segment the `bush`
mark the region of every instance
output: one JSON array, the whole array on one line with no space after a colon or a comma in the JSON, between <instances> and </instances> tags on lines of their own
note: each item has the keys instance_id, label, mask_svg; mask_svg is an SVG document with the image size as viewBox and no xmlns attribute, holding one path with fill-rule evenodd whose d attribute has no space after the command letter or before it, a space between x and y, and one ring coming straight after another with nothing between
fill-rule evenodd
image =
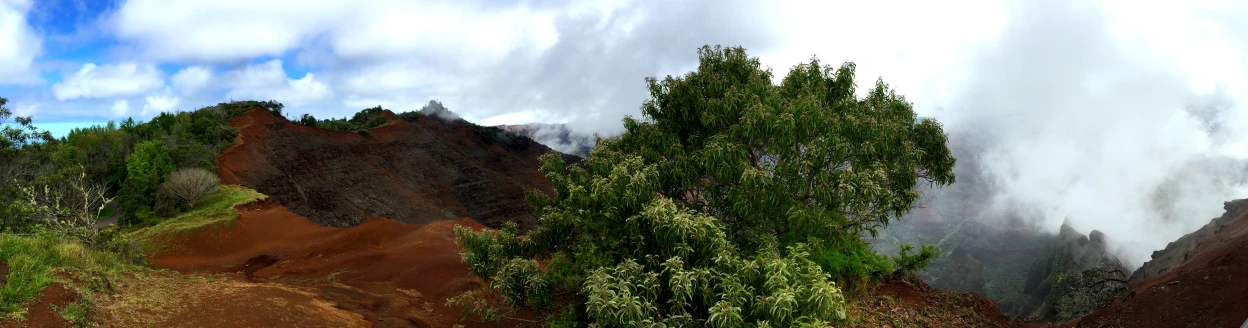
<instances>
[{"instance_id":1,"label":"bush","mask_svg":"<svg viewBox=\"0 0 1248 328\"><path fill-rule=\"evenodd\" d=\"M169 194L174 196L193 208L197 202L214 193L219 187L219 180L216 174L210 171L200 168L184 168L170 174L163 187Z\"/></svg>"},{"instance_id":2,"label":"bush","mask_svg":"<svg viewBox=\"0 0 1248 328\"><path fill-rule=\"evenodd\" d=\"M885 267L879 259L852 253L867 250L860 236L873 233L907 211L918 197L917 182L925 180L939 186L953 182L953 164L940 123L917 118L910 104L880 81L863 99L856 98L853 63L835 69L813 62L796 66L779 86L772 83L771 73L741 48L701 48L699 69L680 78L646 79L651 96L642 106L644 120L625 117L623 136L601 140L583 163L569 166L557 153L542 156L541 171L553 186L553 196L535 191L527 196L542 224L520 239L516 230L480 231L460 227L455 230L465 263L514 307L538 307L551 303L548 295L579 295L566 306L585 307L589 323L613 327L656 326L821 326L846 317L841 289L824 267L835 268L831 259L861 257L848 272L868 272ZM566 270L533 270L533 261L558 257L569 259ZM922 264L922 252L918 258L904 254L899 265L908 268Z\"/></svg>"},{"instance_id":3,"label":"bush","mask_svg":"<svg viewBox=\"0 0 1248 328\"><path fill-rule=\"evenodd\" d=\"M896 268L896 274L903 274L918 271L926 268L930 261L940 254L940 249L932 245L923 245L917 254L908 253L913 250L913 246L908 244L902 244L899 255L893 258Z\"/></svg>"}]
</instances>

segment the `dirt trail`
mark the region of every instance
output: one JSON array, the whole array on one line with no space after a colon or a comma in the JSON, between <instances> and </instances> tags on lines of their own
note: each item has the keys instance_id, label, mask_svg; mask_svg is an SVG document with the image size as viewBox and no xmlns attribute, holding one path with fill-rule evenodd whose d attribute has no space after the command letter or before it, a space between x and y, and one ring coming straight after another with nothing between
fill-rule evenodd
<instances>
[{"instance_id":1,"label":"dirt trail","mask_svg":"<svg viewBox=\"0 0 1248 328\"><path fill-rule=\"evenodd\" d=\"M481 229L481 225L470 219L439 221L422 225L407 224L383 218L374 219L353 228L322 227L267 200L239 206L240 220L227 228L201 229L185 235L170 236L163 241L179 246L168 252L151 257L152 266L197 274L226 274L236 280L226 289L254 291L233 293L239 298L220 297L200 298L201 308L213 308L214 317L233 317L239 322L257 313L238 304L250 302L265 314L281 316L290 311L327 304L355 315L372 326L399 327L448 327L457 323L475 326L472 322L461 322L458 308L445 308L445 300L466 290L483 285L460 260L452 229L457 224ZM281 303L304 304L300 307L276 306ZM281 300L266 303L265 299Z\"/></svg>"},{"instance_id":2,"label":"dirt trail","mask_svg":"<svg viewBox=\"0 0 1248 328\"><path fill-rule=\"evenodd\" d=\"M424 224L408 224L385 218L376 218L352 228L322 227L267 200L237 207L241 219L227 227L205 228L178 236L166 236L162 242L172 244L172 250L151 257L152 266L187 273L187 277L204 276L227 277L207 286L232 292L229 298L214 293L186 294L203 309L212 309L211 316L191 316L192 322L209 326L252 327L451 327L457 323L478 328L474 322L462 322L459 308L446 308L446 299L483 284L459 258L459 249L454 242L453 226L484 227L468 218ZM263 318L314 318L307 309L334 309L332 321L305 322L288 326L285 321L275 326L276 319L265 322ZM497 327L514 327L523 322L504 322Z\"/></svg>"}]
</instances>

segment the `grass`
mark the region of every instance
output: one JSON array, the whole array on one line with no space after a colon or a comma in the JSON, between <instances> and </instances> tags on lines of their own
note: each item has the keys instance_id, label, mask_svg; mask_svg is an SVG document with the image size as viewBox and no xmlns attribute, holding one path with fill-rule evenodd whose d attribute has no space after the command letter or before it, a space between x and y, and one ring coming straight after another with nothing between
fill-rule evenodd
<instances>
[{"instance_id":1,"label":"grass","mask_svg":"<svg viewBox=\"0 0 1248 328\"><path fill-rule=\"evenodd\" d=\"M112 216L116 213L116 209L115 207L111 205L107 205L102 209L97 218L98 219L102 220L108 218Z\"/></svg>"},{"instance_id":2,"label":"grass","mask_svg":"<svg viewBox=\"0 0 1248 328\"><path fill-rule=\"evenodd\" d=\"M10 270L5 283L0 286L0 322L20 319L26 314L28 305L50 284L59 283L78 292L82 297L77 301L54 309L69 321L78 324L85 324L89 313L100 300L110 309L126 309L125 313L147 313L136 309L157 309L174 298L172 292L189 284L203 284L202 277L193 277L147 269L129 264L116 254L88 248L77 242L47 233L32 235L0 234L0 262L8 265ZM233 206L261 199L266 196L253 190L237 186L222 186L219 190L191 210L153 225L130 232L126 237L144 243L152 242L156 238L216 225L227 225L237 220L238 215ZM117 297L112 285L128 291L125 297ZM101 286L100 281L111 281L109 287ZM113 315L118 319L137 320ZM116 211L111 206L105 212Z\"/></svg>"},{"instance_id":3,"label":"grass","mask_svg":"<svg viewBox=\"0 0 1248 328\"><path fill-rule=\"evenodd\" d=\"M115 254L87 248L79 243L46 233L29 236L23 236L8 234L0 234L0 260L7 264L10 269L6 283L0 287L0 321L6 321L20 318L26 314L28 304L42 292L48 284L59 283L77 291L85 297L93 292L86 282L101 278L106 279L118 277L123 273L138 268L128 264ZM71 316L75 316L76 308L63 311Z\"/></svg>"},{"instance_id":4,"label":"grass","mask_svg":"<svg viewBox=\"0 0 1248 328\"><path fill-rule=\"evenodd\" d=\"M202 201L193 209L162 221L152 226L139 229L130 233L127 237L151 247L156 238L197 230L204 227L221 225L227 226L237 220L239 216L234 206L261 199L267 196L245 187L230 185L223 185L215 193Z\"/></svg>"}]
</instances>

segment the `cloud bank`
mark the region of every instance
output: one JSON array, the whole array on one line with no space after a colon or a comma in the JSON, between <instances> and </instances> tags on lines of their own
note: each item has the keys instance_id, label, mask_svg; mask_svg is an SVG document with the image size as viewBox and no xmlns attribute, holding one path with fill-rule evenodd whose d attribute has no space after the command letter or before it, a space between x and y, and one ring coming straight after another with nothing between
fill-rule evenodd
<instances>
[{"instance_id":1,"label":"cloud bank","mask_svg":"<svg viewBox=\"0 0 1248 328\"><path fill-rule=\"evenodd\" d=\"M1154 251L1222 214L1221 202L1248 196L1248 155L1238 143L1248 139L1248 130L1232 130L1229 125L1242 126L1243 109L1226 96L1227 89L1200 91L1186 71L1163 54L1148 51L1147 36L1121 30L1102 6L1086 1L1062 0L1054 1L1020 1L1013 3L1000 39L971 60L970 75L952 102L938 116L952 133L974 133L985 146L978 156L979 171L996 192L993 201L997 209L1014 213L1048 231L1055 231L1064 222L1085 233L1095 229L1106 233L1122 259L1132 267L1141 265Z\"/></svg>"}]
</instances>

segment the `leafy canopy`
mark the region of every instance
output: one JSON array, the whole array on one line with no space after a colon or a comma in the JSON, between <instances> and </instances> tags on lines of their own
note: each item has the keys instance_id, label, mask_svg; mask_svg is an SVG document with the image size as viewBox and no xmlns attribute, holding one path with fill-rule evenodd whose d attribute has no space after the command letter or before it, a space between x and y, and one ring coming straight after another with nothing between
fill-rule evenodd
<instances>
[{"instance_id":1,"label":"leafy canopy","mask_svg":"<svg viewBox=\"0 0 1248 328\"><path fill-rule=\"evenodd\" d=\"M771 72L740 48L702 47L698 70L681 77L646 79L651 98L642 105L643 119L624 118L624 135L599 141L591 156L578 166L567 166L558 155L545 155L541 170L554 186L554 197L531 191L529 199L544 224L520 239L514 229L478 232L462 227L456 230L466 263L514 306L541 306L552 301L542 295L568 295L587 317L560 318L593 322L605 326L665 326L818 325L844 317L841 291L815 254L860 252L866 249L861 237L887 225L890 219L904 214L918 197L920 180L942 185L954 182L952 157L946 145L948 139L937 121L918 118L909 103L880 80L860 99L856 94L852 62L833 69L816 60L795 66L779 85L773 83ZM548 270L537 270L536 260L548 261Z\"/></svg>"}]
</instances>

